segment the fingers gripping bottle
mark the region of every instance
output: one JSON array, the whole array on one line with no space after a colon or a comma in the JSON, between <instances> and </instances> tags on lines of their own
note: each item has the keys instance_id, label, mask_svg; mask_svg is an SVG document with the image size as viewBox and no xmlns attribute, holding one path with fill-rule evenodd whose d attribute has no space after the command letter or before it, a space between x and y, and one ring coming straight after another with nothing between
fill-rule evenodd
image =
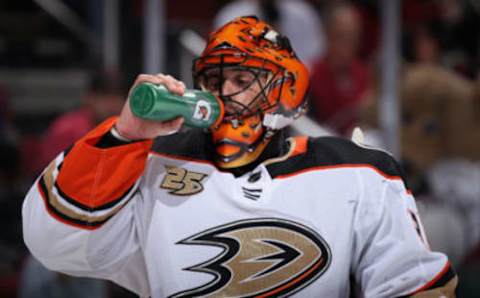
<instances>
[{"instance_id":1,"label":"fingers gripping bottle","mask_svg":"<svg viewBox=\"0 0 480 298\"><path fill-rule=\"evenodd\" d=\"M139 118L160 121L164 121L171 120L180 116L184 118L185 124L190 127L203 128L215 127L222 121L224 113L224 106L222 102L209 92L187 89L182 96L169 92L165 86L145 82L138 85L132 90L130 97L130 107L133 114Z\"/></svg>"}]
</instances>

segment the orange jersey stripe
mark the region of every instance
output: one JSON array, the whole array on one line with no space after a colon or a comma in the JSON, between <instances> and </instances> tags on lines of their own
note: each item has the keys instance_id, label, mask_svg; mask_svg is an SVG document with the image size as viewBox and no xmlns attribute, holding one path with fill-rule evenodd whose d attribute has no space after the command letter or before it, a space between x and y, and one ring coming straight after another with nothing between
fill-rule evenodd
<instances>
[{"instance_id":1,"label":"orange jersey stripe","mask_svg":"<svg viewBox=\"0 0 480 298\"><path fill-rule=\"evenodd\" d=\"M409 296L414 295L422 291L426 290L430 288L438 282L436 281L438 281L451 270L451 267L450 262L447 262L440 272L430 281L412 293L407 296Z\"/></svg>"},{"instance_id":2,"label":"orange jersey stripe","mask_svg":"<svg viewBox=\"0 0 480 298\"><path fill-rule=\"evenodd\" d=\"M101 226L88 226L90 225L76 223L72 221L65 219L60 216L60 214L57 214L56 210L52 209L49 205L47 195L42 190L40 184L37 184L37 187L46 209L50 216L63 223L77 228L91 230L97 229L97 228Z\"/></svg>"},{"instance_id":3,"label":"orange jersey stripe","mask_svg":"<svg viewBox=\"0 0 480 298\"><path fill-rule=\"evenodd\" d=\"M149 140L136 142L130 144L112 147L107 149L103 149L95 147L96 142L105 134L109 131L117 119L112 117L93 130L75 144L63 161L63 165L57 178L57 185L64 194L85 206L93 208L101 206L116 200L128 191L134 184L141 175L144 169L149 151L153 141Z\"/></svg>"},{"instance_id":4,"label":"orange jersey stripe","mask_svg":"<svg viewBox=\"0 0 480 298\"><path fill-rule=\"evenodd\" d=\"M296 144L293 153L289 156L292 157L307 152L308 146L308 136L296 136L298 137L294 137L295 143Z\"/></svg>"},{"instance_id":5,"label":"orange jersey stripe","mask_svg":"<svg viewBox=\"0 0 480 298\"><path fill-rule=\"evenodd\" d=\"M375 171L382 176L390 180L399 180L403 179L399 176L395 176L389 175L385 173L376 167L372 165L368 164L340 164L342 165L316 166L307 168L294 172L287 174L277 176L276 178L281 179L283 179L302 174L307 172L333 169L352 168L369 168Z\"/></svg>"}]
</instances>

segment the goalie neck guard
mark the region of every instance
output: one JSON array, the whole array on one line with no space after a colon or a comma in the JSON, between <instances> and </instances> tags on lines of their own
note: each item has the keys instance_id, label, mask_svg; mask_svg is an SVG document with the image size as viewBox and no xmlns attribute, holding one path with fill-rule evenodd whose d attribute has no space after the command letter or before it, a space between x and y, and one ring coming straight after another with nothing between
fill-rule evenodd
<instances>
[{"instance_id":1,"label":"goalie neck guard","mask_svg":"<svg viewBox=\"0 0 480 298\"><path fill-rule=\"evenodd\" d=\"M249 164L258 158L276 131L288 125L305 112L306 104L305 98L308 87L308 72L304 64L298 59L286 37L281 35L270 26L254 17L240 17L228 23L210 35L207 45L200 57L193 61L193 76L196 87L211 92L225 103L226 111L225 117L220 125L211 129L212 139L216 149L216 157L217 165L223 168L235 168Z\"/></svg>"}]
</instances>

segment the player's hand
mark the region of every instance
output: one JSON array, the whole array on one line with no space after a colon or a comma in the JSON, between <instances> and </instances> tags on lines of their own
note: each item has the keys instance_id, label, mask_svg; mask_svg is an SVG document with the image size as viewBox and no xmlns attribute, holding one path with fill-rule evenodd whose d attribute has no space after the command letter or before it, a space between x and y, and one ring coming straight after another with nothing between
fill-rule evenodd
<instances>
[{"instance_id":1,"label":"player's hand","mask_svg":"<svg viewBox=\"0 0 480 298\"><path fill-rule=\"evenodd\" d=\"M147 82L155 84L162 84L172 93L180 95L183 95L186 89L185 84L169 75L159 74L155 75L141 74L136 79L129 92L129 96L115 125L118 132L122 137L132 140L151 139L159 136L168 135L177 132L181 127L183 123L183 118L180 117L169 121L156 121L138 118L131 112L129 101L131 91L139 84L143 82Z\"/></svg>"}]
</instances>

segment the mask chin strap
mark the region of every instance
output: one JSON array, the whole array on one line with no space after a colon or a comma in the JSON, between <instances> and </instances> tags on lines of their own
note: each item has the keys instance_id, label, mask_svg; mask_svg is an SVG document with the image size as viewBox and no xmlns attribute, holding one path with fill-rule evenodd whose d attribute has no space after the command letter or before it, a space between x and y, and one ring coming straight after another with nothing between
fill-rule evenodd
<instances>
[{"instance_id":1,"label":"mask chin strap","mask_svg":"<svg viewBox=\"0 0 480 298\"><path fill-rule=\"evenodd\" d=\"M269 113L264 115L263 124L264 126L269 128L273 130L278 130L283 128L291 124L295 119L291 117L285 117L284 115L280 114L271 114Z\"/></svg>"},{"instance_id":2,"label":"mask chin strap","mask_svg":"<svg viewBox=\"0 0 480 298\"><path fill-rule=\"evenodd\" d=\"M300 106L286 117L284 114L278 113L265 113L262 124L266 127L272 130L278 130L283 128L293 123L297 119L306 113L307 109L307 104L306 102Z\"/></svg>"}]
</instances>

